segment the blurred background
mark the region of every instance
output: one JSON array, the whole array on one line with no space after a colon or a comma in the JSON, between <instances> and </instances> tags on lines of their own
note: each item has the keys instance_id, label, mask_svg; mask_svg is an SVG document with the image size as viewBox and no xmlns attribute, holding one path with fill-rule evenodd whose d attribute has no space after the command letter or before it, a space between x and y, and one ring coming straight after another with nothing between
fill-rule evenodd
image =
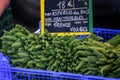
<instances>
[{"instance_id":1,"label":"blurred background","mask_svg":"<svg viewBox=\"0 0 120 80\"><path fill-rule=\"evenodd\" d=\"M12 13L13 17L13 23L16 24L20 24L26 27L29 31L33 32L37 30L38 28L38 24L40 20L40 0L11 0Z\"/></svg>"},{"instance_id":2,"label":"blurred background","mask_svg":"<svg viewBox=\"0 0 120 80\"><path fill-rule=\"evenodd\" d=\"M115 29L120 29L120 21L119 23L120 17L120 0L92 0L93 2L93 23L94 27L110 28ZM12 8L13 20L14 24L21 24L26 27L26 28L32 32L36 31L38 28L38 23L40 20L40 6L39 8L40 4L40 0L12 0L11 3Z\"/></svg>"},{"instance_id":3,"label":"blurred background","mask_svg":"<svg viewBox=\"0 0 120 80\"><path fill-rule=\"evenodd\" d=\"M110 28L115 29L120 29L120 21L119 23L120 17L120 0L93 0L93 23L94 27Z\"/></svg>"}]
</instances>

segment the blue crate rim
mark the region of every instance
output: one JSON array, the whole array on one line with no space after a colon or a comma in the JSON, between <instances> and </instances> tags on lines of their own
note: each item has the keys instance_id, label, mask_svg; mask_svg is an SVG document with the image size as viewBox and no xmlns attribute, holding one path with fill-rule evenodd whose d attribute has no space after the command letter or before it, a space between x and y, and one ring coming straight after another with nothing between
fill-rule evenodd
<instances>
[{"instance_id":1,"label":"blue crate rim","mask_svg":"<svg viewBox=\"0 0 120 80\"><path fill-rule=\"evenodd\" d=\"M94 32L99 31L106 31L107 32L108 31L120 33L120 30L113 29L101 28L93 28L93 29Z\"/></svg>"},{"instance_id":2,"label":"blue crate rim","mask_svg":"<svg viewBox=\"0 0 120 80\"><path fill-rule=\"evenodd\" d=\"M104 80L120 80L120 79L113 78L109 78L101 76L93 76L91 75L85 76L81 74L70 73L62 72L57 72L45 70L29 69L23 68L18 68L12 67L11 70L11 72L16 72L20 73L18 72L24 73L33 74L37 74L47 76L50 76L62 78L68 78L75 79L79 79L83 78L84 79L85 78L89 80L89 79L92 80L90 79ZM41 73L42 74L40 74L40 73Z\"/></svg>"}]
</instances>

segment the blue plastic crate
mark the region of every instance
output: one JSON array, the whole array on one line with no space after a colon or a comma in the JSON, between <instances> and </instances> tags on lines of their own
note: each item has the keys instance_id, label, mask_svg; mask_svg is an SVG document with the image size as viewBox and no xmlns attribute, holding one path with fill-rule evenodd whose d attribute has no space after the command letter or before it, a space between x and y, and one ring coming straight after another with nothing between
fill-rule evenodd
<instances>
[{"instance_id":1,"label":"blue plastic crate","mask_svg":"<svg viewBox=\"0 0 120 80\"><path fill-rule=\"evenodd\" d=\"M63 73L56 72L43 70L34 70L30 69L16 68L12 68L11 70L13 79L11 80L86 80L83 75L78 74L77 76L77 74Z\"/></svg>"},{"instance_id":2,"label":"blue plastic crate","mask_svg":"<svg viewBox=\"0 0 120 80\"><path fill-rule=\"evenodd\" d=\"M95 76L85 76L86 80L120 80L120 79L110 78L103 77Z\"/></svg>"},{"instance_id":3,"label":"blue plastic crate","mask_svg":"<svg viewBox=\"0 0 120 80\"><path fill-rule=\"evenodd\" d=\"M115 35L120 34L120 30L109 29L99 28L94 28L93 31L96 35L104 38L103 42L104 41L106 41L110 39L115 36Z\"/></svg>"},{"instance_id":4,"label":"blue plastic crate","mask_svg":"<svg viewBox=\"0 0 120 80\"><path fill-rule=\"evenodd\" d=\"M12 80L120 80L120 79L108 78L103 77L91 76L84 76L80 74L67 73L63 72L57 72L42 70L36 70L30 69L16 68L12 68L11 71L12 76Z\"/></svg>"},{"instance_id":5,"label":"blue plastic crate","mask_svg":"<svg viewBox=\"0 0 120 80\"><path fill-rule=\"evenodd\" d=\"M61 72L57 72L42 70L25 69L21 68L11 68L11 75L9 74L8 76L8 74L10 71L10 70L1 69L1 65L0 67L0 80L120 80L120 79L110 78L103 77L93 76L84 76L80 74L67 73ZM105 29L101 28L94 28L94 32L95 34L104 38L104 42L105 41L113 37L118 34L120 34L120 30ZM39 29L38 31L35 33L39 33ZM12 75L12 79L10 79L10 75L11 77ZM5 73L4 72L8 73L7 74L7 76ZM1 74L2 74L2 78L1 79ZM1 72L2 70L2 73ZM3 74L4 73L4 76Z\"/></svg>"},{"instance_id":6,"label":"blue plastic crate","mask_svg":"<svg viewBox=\"0 0 120 80\"><path fill-rule=\"evenodd\" d=\"M0 53L0 80L11 80L11 76L10 67L8 60L4 57L2 53Z\"/></svg>"},{"instance_id":7,"label":"blue plastic crate","mask_svg":"<svg viewBox=\"0 0 120 80\"><path fill-rule=\"evenodd\" d=\"M57 80L57 75L55 75L55 73L51 71L37 70L28 69L18 68L12 68L11 70L12 76L12 80Z\"/></svg>"},{"instance_id":8,"label":"blue plastic crate","mask_svg":"<svg viewBox=\"0 0 120 80\"><path fill-rule=\"evenodd\" d=\"M56 74L59 74L58 80L86 80L86 77L80 74L67 73L63 72L59 72Z\"/></svg>"}]
</instances>

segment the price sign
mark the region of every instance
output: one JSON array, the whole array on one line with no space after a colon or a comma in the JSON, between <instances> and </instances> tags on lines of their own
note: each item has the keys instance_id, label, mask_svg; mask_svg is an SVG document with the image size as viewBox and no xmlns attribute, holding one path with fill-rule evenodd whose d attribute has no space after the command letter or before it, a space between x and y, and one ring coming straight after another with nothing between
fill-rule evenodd
<instances>
[{"instance_id":1,"label":"price sign","mask_svg":"<svg viewBox=\"0 0 120 80\"><path fill-rule=\"evenodd\" d=\"M71 35L73 34L78 35L83 35L90 34L91 31L92 33L92 0L41 0L41 33L43 34L46 28L50 33L55 34L53 33L58 33L58 35L62 35L66 34Z\"/></svg>"}]
</instances>

